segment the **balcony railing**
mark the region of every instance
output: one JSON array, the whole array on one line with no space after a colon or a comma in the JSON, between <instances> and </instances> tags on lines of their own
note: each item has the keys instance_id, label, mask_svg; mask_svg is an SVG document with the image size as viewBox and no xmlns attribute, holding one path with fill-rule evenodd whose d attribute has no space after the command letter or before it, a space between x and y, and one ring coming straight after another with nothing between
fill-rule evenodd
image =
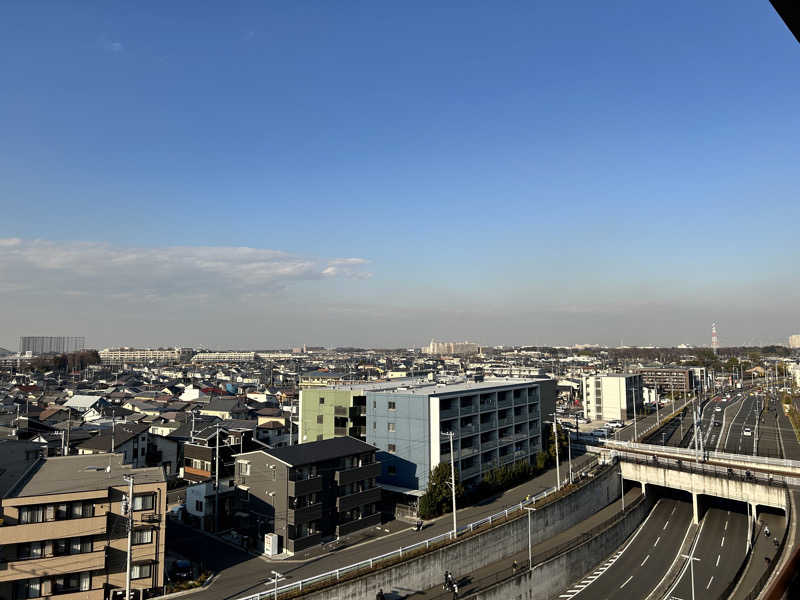
<instances>
[{"instance_id":1,"label":"balcony railing","mask_svg":"<svg viewBox=\"0 0 800 600\"><path fill-rule=\"evenodd\" d=\"M65 538L82 536L87 531L105 531L107 524L107 514L91 517L36 523L9 525L0 527L0 538L4 544L22 543L52 539L54 527L57 527L58 536Z\"/></svg>"},{"instance_id":2,"label":"balcony railing","mask_svg":"<svg viewBox=\"0 0 800 600\"><path fill-rule=\"evenodd\" d=\"M32 577L55 576L74 572L76 563L81 565L80 570L105 570L105 548L91 552L78 554L11 561L0 566L0 582L12 581L20 579L27 579Z\"/></svg>"},{"instance_id":3,"label":"balcony railing","mask_svg":"<svg viewBox=\"0 0 800 600\"><path fill-rule=\"evenodd\" d=\"M498 408L508 408L512 406L513 402L512 398L508 397L509 398L502 399L498 399L497 404Z\"/></svg>"},{"instance_id":4,"label":"balcony railing","mask_svg":"<svg viewBox=\"0 0 800 600\"><path fill-rule=\"evenodd\" d=\"M440 410L440 419L454 418L459 415L459 411L458 407L451 407L449 408Z\"/></svg>"},{"instance_id":5,"label":"balcony railing","mask_svg":"<svg viewBox=\"0 0 800 600\"><path fill-rule=\"evenodd\" d=\"M490 421L481 422L480 427L480 431L483 432L492 430L497 429L497 424L494 420L490 420Z\"/></svg>"},{"instance_id":6,"label":"balcony railing","mask_svg":"<svg viewBox=\"0 0 800 600\"><path fill-rule=\"evenodd\" d=\"M288 510L288 520L289 524L295 525L318 519L320 519L322 515L322 502L307 506Z\"/></svg>"},{"instance_id":7,"label":"balcony railing","mask_svg":"<svg viewBox=\"0 0 800 600\"><path fill-rule=\"evenodd\" d=\"M288 482L288 496L295 497L304 496L322 490L322 476L317 476L301 480Z\"/></svg>"},{"instance_id":8,"label":"balcony railing","mask_svg":"<svg viewBox=\"0 0 800 600\"><path fill-rule=\"evenodd\" d=\"M482 412L485 411L495 410L497 407L496 403L493 401L489 402L481 402L480 405L480 409Z\"/></svg>"},{"instance_id":9,"label":"balcony railing","mask_svg":"<svg viewBox=\"0 0 800 600\"><path fill-rule=\"evenodd\" d=\"M498 441L496 440L489 440L487 441L482 441L481 444L481 450L484 451L496 448L498 445Z\"/></svg>"},{"instance_id":10,"label":"balcony railing","mask_svg":"<svg viewBox=\"0 0 800 600\"><path fill-rule=\"evenodd\" d=\"M379 502L381 498L381 488L377 487L343 496L338 497L336 503L337 509L340 513L367 504Z\"/></svg>"},{"instance_id":11,"label":"balcony railing","mask_svg":"<svg viewBox=\"0 0 800 600\"><path fill-rule=\"evenodd\" d=\"M336 471L335 476L335 481L340 485L344 485L355 482L378 477L381 473L381 465L378 461L360 467L356 467Z\"/></svg>"},{"instance_id":12,"label":"balcony railing","mask_svg":"<svg viewBox=\"0 0 800 600\"><path fill-rule=\"evenodd\" d=\"M468 447L462 447L460 451L460 457L463 458L468 457L474 455L477 451L475 447L471 446L466 446Z\"/></svg>"},{"instance_id":13,"label":"balcony railing","mask_svg":"<svg viewBox=\"0 0 800 600\"><path fill-rule=\"evenodd\" d=\"M480 468L477 464L466 468L462 468L460 477L463 480L476 475L480 473Z\"/></svg>"}]
</instances>

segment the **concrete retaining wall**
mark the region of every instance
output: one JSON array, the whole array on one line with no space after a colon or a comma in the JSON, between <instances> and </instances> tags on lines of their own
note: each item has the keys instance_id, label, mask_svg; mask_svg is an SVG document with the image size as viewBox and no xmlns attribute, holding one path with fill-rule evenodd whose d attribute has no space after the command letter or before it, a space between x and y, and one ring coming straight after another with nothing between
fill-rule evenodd
<instances>
[{"instance_id":1,"label":"concrete retaining wall","mask_svg":"<svg viewBox=\"0 0 800 600\"><path fill-rule=\"evenodd\" d=\"M466 574L524 550L528 549L528 521L525 516L491 529L483 533L404 562L317 592L308 593L302 598L326 600L360 600L373 597L379 588L403 596L440 586L444 571L449 570L459 575ZM580 522L620 497L620 480L618 468L612 468L591 480L570 495L533 513L531 521L532 541L534 545L558 534ZM595 563L603 557L598 555Z\"/></svg>"},{"instance_id":2,"label":"concrete retaining wall","mask_svg":"<svg viewBox=\"0 0 800 600\"><path fill-rule=\"evenodd\" d=\"M644 498L637 507L603 533L559 556L535 566L532 571L527 571L468 598L478 600L544 600L555 599L572 585L578 582L594 568L623 544L644 521L652 508L654 500L652 496ZM591 586L587 591L587 597L591 598Z\"/></svg>"}]
</instances>

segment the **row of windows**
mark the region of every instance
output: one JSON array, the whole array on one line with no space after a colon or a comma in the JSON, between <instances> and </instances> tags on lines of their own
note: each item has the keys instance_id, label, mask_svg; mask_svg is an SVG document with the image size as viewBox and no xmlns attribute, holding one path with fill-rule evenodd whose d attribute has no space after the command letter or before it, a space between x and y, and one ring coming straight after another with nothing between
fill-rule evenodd
<instances>
[{"instance_id":1,"label":"row of windows","mask_svg":"<svg viewBox=\"0 0 800 600\"><path fill-rule=\"evenodd\" d=\"M75 537L71 538L60 539L52 541L52 550L54 556L62 556L92 552L92 537ZM35 542L17 544L17 558L20 560L42 558L45 554L47 541L37 541Z\"/></svg>"},{"instance_id":2,"label":"row of windows","mask_svg":"<svg viewBox=\"0 0 800 600\"><path fill-rule=\"evenodd\" d=\"M39 523L49 521L94 517L94 503L90 502L72 502L67 503L28 506L19 508L19 524Z\"/></svg>"},{"instance_id":3,"label":"row of windows","mask_svg":"<svg viewBox=\"0 0 800 600\"><path fill-rule=\"evenodd\" d=\"M91 589L91 572L83 572L58 576L50 578L51 588L51 594L64 594L73 592L88 591ZM16 598L36 598L42 595L43 584L47 578L33 578L16 582Z\"/></svg>"}]
</instances>

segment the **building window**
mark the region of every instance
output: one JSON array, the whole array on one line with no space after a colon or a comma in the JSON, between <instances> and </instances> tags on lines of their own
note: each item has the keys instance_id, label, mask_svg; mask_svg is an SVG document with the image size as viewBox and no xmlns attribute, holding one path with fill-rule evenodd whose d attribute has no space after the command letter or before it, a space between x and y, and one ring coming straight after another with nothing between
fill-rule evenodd
<instances>
[{"instance_id":1,"label":"building window","mask_svg":"<svg viewBox=\"0 0 800 600\"><path fill-rule=\"evenodd\" d=\"M250 463L246 461L241 461L239 462L240 468L240 475L243 476L248 476L251 474L250 471Z\"/></svg>"},{"instance_id":2,"label":"building window","mask_svg":"<svg viewBox=\"0 0 800 600\"><path fill-rule=\"evenodd\" d=\"M135 495L133 501L133 510L137 511L144 510L153 510L154 506L155 496L154 494L148 494L144 495Z\"/></svg>"},{"instance_id":3,"label":"building window","mask_svg":"<svg viewBox=\"0 0 800 600\"><path fill-rule=\"evenodd\" d=\"M388 465L387 468L387 473L389 476L393 476L396 475L396 466L392 465Z\"/></svg>"},{"instance_id":4,"label":"building window","mask_svg":"<svg viewBox=\"0 0 800 600\"><path fill-rule=\"evenodd\" d=\"M33 506L31 507L26 507L20 508L19 515L19 520L20 524L39 523L44 521L44 506Z\"/></svg>"},{"instance_id":5,"label":"building window","mask_svg":"<svg viewBox=\"0 0 800 600\"><path fill-rule=\"evenodd\" d=\"M388 401L388 410L393 411L397 410L396 409L396 402L394 401Z\"/></svg>"},{"instance_id":6,"label":"building window","mask_svg":"<svg viewBox=\"0 0 800 600\"><path fill-rule=\"evenodd\" d=\"M397 452L396 451L396 445L394 444L388 444L388 452L393 453Z\"/></svg>"},{"instance_id":7,"label":"building window","mask_svg":"<svg viewBox=\"0 0 800 600\"><path fill-rule=\"evenodd\" d=\"M148 528L149 529L140 529L132 531L132 544L135 545L148 544L152 543L153 535L153 530Z\"/></svg>"},{"instance_id":8,"label":"building window","mask_svg":"<svg viewBox=\"0 0 800 600\"><path fill-rule=\"evenodd\" d=\"M320 397L319 399L319 403L320 405L324 405L325 404L325 400L324 397Z\"/></svg>"},{"instance_id":9,"label":"building window","mask_svg":"<svg viewBox=\"0 0 800 600\"><path fill-rule=\"evenodd\" d=\"M323 434L318 434L316 438L316 441L322 441L323 439Z\"/></svg>"},{"instance_id":10,"label":"building window","mask_svg":"<svg viewBox=\"0 0 800 600\"><path fill-rule=\"evenodd\" d=\"M141 579L146 578L151 576L152 570L152 563L143 563L145 564L132 565L131 570L131 579Z\"/></svg>"},{"instance_id":11,"label":"building window","mask_svg":"<svg viewBox=\"0 0 800 600\"><path fill-rule=\"evenodd\" d=\"M43 554L43 542L35 542L19 544L18 549L18 559L30 559L41 558Z\"/></svg>"},{"instance_id":12,"label":"building window","mask_svg":"<svg viewBox=\"0 0 800 600\"><path fill-rule=\"evenodd\" d=\"M396 432L395 423L390 422L387 424L388 432Z\"/></svg>"},{"instance_id":13,"label":"building window","mask_svg":"<svg viewBox=\"0 0 800 600\"><path fill-rule=\"evenodd\" d=\"M325 416L321 414L319 415L317 415L316 420L317 424L323 424L324 420L323 417Z\"/></svg>"},{"instance_id":14,"label":"building window","mask_svg":"<svg viewBox=\"0 0 800 600\"><path fill-rule=\"evenodd\" d=\"M35 598L40 596L40 581L38 578L34 578L18 582L17 585L17 592L16 597L21 598Z\"/></svg>"},{"instance_id":15,"label":"building window","mask_svg":"<svg viewBox=\"0 0 800 600\"><path fill-rule=\"evenodd\" d=\"M62 576L58 576L51 579L52 585L52 590L54 594L69 593L79 591L89 591L88 582L86 588L83 587L84 583L84 574L79 574L75 573Z\"/></svg>"},{"instance_id":16,"label":"building window","mask_svg":"<svg viewBox=\"0 0 800 600\"><path fill-rule=\"evenodd\" d=\"M195 504L195 508L196 512L201 513L203 513L203 501L197 500L196 500Z\"/></svg>"},{"instance_id":17,"label":"building window","mask_svg":"<svg viewBox=\"0 0 800 600\"><path fill-rule=\"evenodd\" d=\"M373 409L377 408L376 407L376 400L373 400Z\"/></svg>"},{"instance_id":18,"label":"building window","mask_svg":"<svg viewBox=\"0 0 800 600\"><path fill-rule=\"evenodd\" d=\"M373 430L376 430L376 423L374 420L372 424L373 426Z\"/></svg>"}]
</instances>

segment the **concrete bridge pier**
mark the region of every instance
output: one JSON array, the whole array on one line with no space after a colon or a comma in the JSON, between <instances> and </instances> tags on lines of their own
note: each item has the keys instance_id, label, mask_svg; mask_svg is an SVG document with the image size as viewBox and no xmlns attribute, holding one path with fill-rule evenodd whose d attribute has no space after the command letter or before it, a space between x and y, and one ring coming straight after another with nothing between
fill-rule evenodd
<instances>
[{"instance_id":1,"label":"concrete bridge pier","mask_svg":"<svg viewBox=\"0 0 800 600\"><path fill-rule=\"evenodd\" d=\"M692 524L699 524L699 515L698 498L698 494L692 491L692 501L693 511Z\"/></svg>"}]
</instances>

